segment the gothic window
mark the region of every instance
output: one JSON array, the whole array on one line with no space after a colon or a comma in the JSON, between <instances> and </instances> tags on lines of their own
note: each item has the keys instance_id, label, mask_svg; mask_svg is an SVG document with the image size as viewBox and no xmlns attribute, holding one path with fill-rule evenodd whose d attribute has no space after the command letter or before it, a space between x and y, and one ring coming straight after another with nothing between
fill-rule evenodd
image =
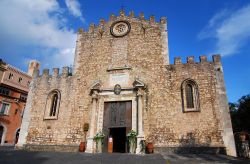
<instances>
[{"instance_id":1,"label":"gothic window","mask_svg":"<svg viewBox=\"0 0 250 164\"><path fill-rule=\"evenodd\" d=\"M52 101L50 109L50 116L55 116L56 112L57 103L58 99L58 95L56 94L54 94L52 98Z\"/></svg>"},{"instance_id":2,"label":"gothic window","mask_svg":"<svg viewBox=\"0 0 250 164\"><path fill-rule=\"evenodd\" d=\"M45 115L44 119L57 119L60 101L60 92L58 90L55 90L51 91L48 95L46 104Z\"/></svg>"},{"instance_id":3,"label":"gothic window","mask_svg":"<svg viewBox=\"0 0 250 164\"><path fill-rule=\"evenodd\" d=\"M183 112L198 111L199 111L199 98L198 85L196 84L194 80L188 79L182 83L181 88L182 100Z\"/></svg>"},{"instance_id":4,"label":"gothic window","mask_svg":"<svg viewBox=\"0 0 250 164\"><path fill-rule=\"evenodd\" d=\"M191 84L187 84L185 89L186 95L187 108L194 108L193 95L193 88Z\"/></svg>"}]
</instances>

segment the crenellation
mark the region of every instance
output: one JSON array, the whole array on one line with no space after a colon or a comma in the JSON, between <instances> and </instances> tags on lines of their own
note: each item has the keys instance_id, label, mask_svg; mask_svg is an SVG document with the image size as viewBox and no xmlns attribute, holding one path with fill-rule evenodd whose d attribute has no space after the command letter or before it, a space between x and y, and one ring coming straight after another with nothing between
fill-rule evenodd
<instances>
[{"instance_id":1,"label":"crenellation","mask_svg":"<svg viewBox=\"0 0 250 164\"><path fill-rule=\"evenodd\" d=\"M113 13L111 14L110 15L109 20L112 21L116 20L115 19L115 15Z\"/></svg>"},{"instance_id":2,"label":"crenellation","mask_svg":"<svg viewBox=\"0 0 250 164\"><path fill-rule=\"evenodd\" d=\"M48 77L49 75L49 69L43 69L42 77L43 76L44 77Z\"/></svg>"},{"instance_id":3,"label":"crenellation","mask_svg":"<svg viewBox=\"0 0 250 164\"><path fill-rule=\"evenodd\" d=\"M59 75L59 68L53 68L53 73L52 77L58 77Z\"/></svg>"},{"instance_id":4,"label":"crenellation","mask_svg":"<svg viewBox=\"0 0 250 164\"><path fill-rule=\"evenodd\" d=\"M212 56L213 60L214 63L220 65L221 65L221 55L217 54L216 54Z\"/></svg>"},{"instance_id":5,"label":"crenellation","mask_svg":"<svg viewBox=\"0 0 250 164\"><path fill-rule=\"evenodd\" d=\"M145 20L144 13L142 12L140 13L139 14L139 19L141 20Z\"/></svg>"},{"instance_id":6,"label":"crenellation","mask_svg":"<svg viewBox=\"0 0 250 164\"><path fill-rule=\"evenodd\" d=\"M99 26L104 26L105 24L105 18L104 20L103 18L99 20Z\"/></svg>"},{"instance_id":7,"label":"crenellation","mask_svg":"<svg viewBox=\"0 0 250 164\"><path fill-rule=\"evenodd\" d=\"M120 15L120 17L124 17L125 15L125 10L123 9L121 9L119 13Z\"/></svg>"},{"instance_id":8,"label":"crenellation","mask_svg":"<svg viewBox=\"0 0 250 164\"><path fill-rule=\"evenodd\" d=\"M195 61L194 56L191 56L187 57L187 62L188 64L192 64L196 62Z\"/></svg>"},{"instance_id":9,"label":"crenellation","mask_svg":"<svg viewBox=\"0 0 250 164\"><path fill-rule=\"evenodd\" d=\"M161 25L162 24L166 24L167 22L167 18L165 17L161 17L160 20Z\"/></svg>"},{"instance_id":10,"label":"crenellation","mask_svg":"<svg viewBox=\"0 0 250 164\"><path fill-rule=\"evenodd\" d=\"M207 56L203 55L202 55L200 56L199 57L201 63L207 62Z\"/></svg>"},{"instance_id":11,"label":"crenellation","mask_svg":"<svg viewBox=\"0 0 250 164\"><path fill-rule=\"evenodd\" d=\"M166 17L161 17L160 21L160 25L159 23L155 21L155 16L153 15L150 16L149 19L145 19L144 13L140 13L138 17L135 17L134 12L135 11L130 11L128 16L125 15L125 11L123 10L120 11L120 16L118 17L113 14L111 14L108 22L106 22L103 18L99 20L99 24L97 25L96 25L93 23L90 24L87 32L85 32L83 28L79 28L78 31L79 36L84 37L85 35L83 34L91 33L89 34L94 34L94 36L101 36L101 39L105 31L103 30L105 29L118 19L123 19L131 22L132 18L136 18L133 20L137 20L143 21L143 24L149 24L153 26L159 26L163 33L167 31L167 28Z\"/></svg>"},{"instance_id":12,"label":"crenellation","mask_svg":"<svg viewBox=\"0 0 250 164\"><path fill-rule=\"evenodd\" d=\"M153 15L151 15L149 21L151 24L155 23L155 16Z\"/></svg>"},{"instance_id":13,"label":"crenellation","mask_svg":"<svg viewBox=\"0 0 250 164\"><path fill-rule=\"evenodd\" d=\"M174 63L175 65L182 64L181 57L175 57L174 59Z\"/></svg>"},{"instance_id":14,"label":"crenellation","mask_svg":"<svg viewBox=\"0 0 250 164\"><path fill-rule=\"evenodd\" d=\"M199 58L199 62L197 62L196 63L195 58L194 56L190 56L186 57L186 63L182 63L181 57L174 57L174 65L183 64L192 64L197 63L195 64L204 63L210 62L211 64L212 62L219 65L220 67L221 63L221 56L219 55L213 55L212 57L213 61L210 61L208 60L206 55L200 55Z\"/></svg>"},{"instance_id":15,"label":"crenellation","mask_svg":"<svg viewBox=\"0 0 250 164\"><path fill-rule=\"evenodd\" d=\"M91 23L89 27L89 33L93 33L95 29L95 24L93 23Z\"/></svg>"},{"instance_id":16,"label":"crenellation","mask_svg":"<svg viewBox=\"0 0 250 164\"><path fill-rule=\"evenodd\" d=\"M63 67L62 72L62 77L68 77L69 75L69 67Z\"/></svg>"},{"instance_id":17,"label":"crenellation","mask_svg":"<svg viewBox=\"0 0 250 164\"><path fill-rule=\"evenodd\" d=\"M129 18L134 18L134 11L130 11L129 14Z\"/></svg>"}]
</instances>

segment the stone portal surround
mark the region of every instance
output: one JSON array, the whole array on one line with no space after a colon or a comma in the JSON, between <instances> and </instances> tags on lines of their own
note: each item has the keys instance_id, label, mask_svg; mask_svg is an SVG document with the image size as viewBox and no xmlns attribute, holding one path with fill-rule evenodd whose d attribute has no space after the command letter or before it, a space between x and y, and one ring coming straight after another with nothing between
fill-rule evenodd
<instances>
[{"instance_id":1,"label":"stone portal surround","mask_svg":"<svg viewBox=\"0 0 250 164\"><path fill-rule=\"evenodd\" d=\"M140 140L144 140L143 121L142 115L143 111L143 100L142 102L143 90L141 86L138 90L138 86L134 88L126 89L126 91L122 91L120 95L115 95L113 91L111 90L93 91L92 98L92 103L91 120L90 124L89 135L87 141L87 145L86 152L90 153L94 153L95 151L95 146L93 140L93 138L95 134L103 129L103 124L104 104L105 102L120 101L132 101L132 130L137 131L138 135L137 140L137 146L136 153L140 153L141 148L140 147ZM137 116L138 114L138 118L137 120Z\"/></svg>"}]
</instances>

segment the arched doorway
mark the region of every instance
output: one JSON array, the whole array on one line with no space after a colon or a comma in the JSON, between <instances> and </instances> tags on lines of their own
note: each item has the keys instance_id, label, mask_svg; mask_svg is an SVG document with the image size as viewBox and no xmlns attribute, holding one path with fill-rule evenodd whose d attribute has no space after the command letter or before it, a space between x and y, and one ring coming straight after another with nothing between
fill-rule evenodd
<instances>
[{"instance_id":1,"label":"arched doorway","mask_svg":"<svg viewBox=\"0 0 250 164\"><path fill-rule=\"evenodd\" d=\"M0 126L0 145L2 143L4 131L4 128L1 124Z\"/></svg>"},{"instance_id":2,"label":"arched doorway","mask_svg":"<svg viewBox=\"0 0 250 164\"><path fill-rule=\"evenodd\" d=\"M19 137L20 130L19 128L16 132L15 140L15 144L17 144Z\"/></svg>"}]
</instances>

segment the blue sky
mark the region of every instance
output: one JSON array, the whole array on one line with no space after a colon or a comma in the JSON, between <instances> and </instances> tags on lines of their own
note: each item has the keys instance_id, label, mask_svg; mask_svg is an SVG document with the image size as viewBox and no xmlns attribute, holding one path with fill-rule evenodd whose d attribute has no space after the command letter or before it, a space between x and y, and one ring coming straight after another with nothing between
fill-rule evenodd
<instances>
[{"instance_id":1,"label":"blue sky","mask_svg":"<svg viewBox=\"0 0 250 164\"><path fill-rule=\"evenodd\" d=\"M250 7L250 0L177 0L173 1L163 0L99 0L32 0L0 0L0 58L9 63L25 71L27 70L28 61L32 59L40 60L43 69L46 67L51 68L56 67L69 66L73 64L73 59L75 46L76 34L77 29L81 27L87 30L90 23L98 24L100 18L108 19L111 13L118 15L122 5L127 13L132 10L138 15L142 11L147 19L152 14L159 20L161 16L166 16L168 22L170 60L172 64L175 56L181 56L184 63L187 56L195 56L197 62L199 55L206 54L211 61L211 54L222 54L222 59L226 84L229 101L235 102L243 95L250 94Z\"/></svg>"}]
</instances>

